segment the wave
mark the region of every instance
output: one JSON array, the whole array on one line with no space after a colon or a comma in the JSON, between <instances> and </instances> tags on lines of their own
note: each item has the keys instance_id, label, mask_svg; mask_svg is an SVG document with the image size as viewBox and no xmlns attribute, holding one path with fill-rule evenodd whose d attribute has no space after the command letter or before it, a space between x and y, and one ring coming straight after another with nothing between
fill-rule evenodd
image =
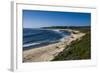
<instances>
[{"instance_id":1,"label":"wave","mask_svg":"<svg viewBox=\"0 0 100 73\"><path fill-rule=\"evenodd\" d=\"M71 35L68 33L70 32L67 32L61 31L57 29L58 30L54 29L56 30L53 30L49 29L51 30L47 29L46 30L44 29L37 29L39 30L35 29L34 30L32 29L27 29L29 30L25 29L24 28L23 39L23 48L32 47L40 46L42 43L42 45L45 44L56 42L63 40L65 36Z\"/></svg>"}]
</instances>

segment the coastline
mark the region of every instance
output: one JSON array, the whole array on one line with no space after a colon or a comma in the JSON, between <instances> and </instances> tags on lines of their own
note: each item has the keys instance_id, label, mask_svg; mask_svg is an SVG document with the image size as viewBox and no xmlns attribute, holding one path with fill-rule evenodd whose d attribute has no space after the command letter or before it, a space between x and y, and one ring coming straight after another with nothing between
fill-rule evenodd
<instances>
[{"instance_id":1,"label":"coastline","mask_svg":"<svg viewBox=\"0 0 100 73\"><path fill-rule=\"evenodd\" d=\"M35 33L37 32L36 30L40 30L38 32L40 31L40 35L42 35L41 37L39 37L37 36L38 38L37 38L32 35L32 36L27 35L25 37L23 36L23 38L26 38L23 40L24 43L23 43L23 50L28 50L33 48L39 48L39 47L46 46L46 45L53 44L58 42L67 35L68 36L70 35L70 32L64 31L64 30L61 31L61 30L58 29L35 29L36 32ZM27 40L29 37L31 37L31 40L30 41L31 41L31 43L28 41L28 43L25 43L25 42L27 42ZM33 42L31 40L35 40L36 42L33 41ZM34 31L34 29L31 29L32 31ZM45 39L41 41L41 38L43 39ZM41 30L44 31L41 33ZM50 31L47 33L47 31ZM39 35L39 34L36 34L36 35ZM46 34L45 31L46 31ZM23 33L26 34L26 33ZM42 36L45 35L45 36ZM46 37L46 38L43 38ZM39 39L40 39L40 42ZM48 34L49 33L49 35ZM55 36L55 35L57 35ZM27 37L28 36L28 38ZM33 38L32 37L33 36ZM49 36L51 36L49 37ZM26 41L24 42L24 41ZM34 32L33 32L34 33ZM50 33L49 32L50 32ZM51 33L52 33L52 34ZM43 35L42 35L43 34ZM50 34L51 34L51 35ZM36 38L36 39L35 38ZM26 40L25 40L26 39ZM36 40L37 40L37 41Z\"/></svg>"},{"instance_id":2,"label":"coastline","mask_svg":"<svg viewBox=\"0 0 100 73\"><path fill-rule=\"evenodd\" d=\"M52 60L55 56L57 56L60 52L64 50L66 45L70 45L71 42L76 40L79 39L79 41L81 37L85 35L86 34L75 30L65 29L59 29L57 30L62 30L71 32L71 35L63 38L62 40L61 38L61 41L56 43L47 45L48 46L43 46L38 48L34 48L27 50L23 51L23 62L35 62L48 61Z\"/></svg>"}]
</instances>

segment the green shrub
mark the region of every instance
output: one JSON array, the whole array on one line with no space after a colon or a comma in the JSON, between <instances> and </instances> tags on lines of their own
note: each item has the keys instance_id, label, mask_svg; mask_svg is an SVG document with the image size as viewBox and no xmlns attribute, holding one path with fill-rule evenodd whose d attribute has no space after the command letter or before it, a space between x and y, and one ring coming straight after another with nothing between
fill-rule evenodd
<instances>
[{"instance_id":1,"label":"green shrub","mask_svg":"<svg viewBox=\"0 0 100 73\"><path fill-rule=\"evenodd\" d=\"M91 38L90 39L91 36L90 31L91 30L87 29L82 30L84 29L81 30L80 28L80 31L85 33L87 34L80 39L82 40L77 40L72 42L69 46L67 45L64 50L57 55L52 61L66 60L75 60L86 59L90 59L91 57L91 43L90 45L91 41L90 42ZM67 51L67 49L68 49L68 50Z\"/></svg>"}]
</instances>

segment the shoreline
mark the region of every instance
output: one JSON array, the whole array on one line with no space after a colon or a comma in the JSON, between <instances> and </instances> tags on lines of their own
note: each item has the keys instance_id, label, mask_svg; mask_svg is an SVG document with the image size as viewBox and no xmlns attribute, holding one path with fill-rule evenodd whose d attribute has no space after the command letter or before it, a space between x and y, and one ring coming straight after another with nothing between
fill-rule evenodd
<instances>
[{"instance_id":1,"label":"shoreline","mask_svg":"<svg viewBox=\"0 0 100 73\"><path fill-rule=\"evenodd\" d=\"M85 33L81 33L81 32L75 30L65 29L58 29L61 30L67 31L71 32L71 35L63 38L60 42L52 44L46 45L48 46L44 46L37 48L35 48L23 51L23 62L35 62L48 61L52 60L55 56L56 56L62 51L65 49L65 46L70 45L71 42L81 38L81 37L85 35Z\"/></svg>"},{"instance_id":2,"label":"shoreline","mask_svg":"<svg viewBox=\"0 0 100 73\"><path fill-rule=\"evenodd\" d=\"M50 44L58 43L59 41L63 40L64 37L66 36L70 36L71 33L67 31L65 31L61 29L38 29L41 30L48 30L53 31L57 33L61 36L62 34L62 38L59 38L59 40L58 39L46 41L35 43L30 43L32 44L28 43L30 44L24 44L23 46L23 50L29 50L27 49L37 48L49 45ZM63 31L63 32L62 33L62 31ZM64 34L64 32L65 32L65 33Z\"/></svg>"}]
</instances>

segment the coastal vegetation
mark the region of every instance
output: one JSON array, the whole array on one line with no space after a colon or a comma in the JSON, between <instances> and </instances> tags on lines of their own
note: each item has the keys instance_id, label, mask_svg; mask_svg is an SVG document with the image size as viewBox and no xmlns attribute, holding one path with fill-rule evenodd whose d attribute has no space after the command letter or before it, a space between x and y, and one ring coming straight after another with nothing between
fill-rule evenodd
<instances>
[{"instance_id":1,"label":"coastal vegetation","mask_svg":"<svg viewBox=\"0 0 100 73\"><path fill-rule=\"evenodd\" d=\"M76 40L72 42L71 43L70 45L66 45L65 49L56 56L55 57L52 61L56 61L67 60L77 60L86 59L90 59L91 57L91 38L90 27L86 27L88 28L76 28L78 29L74 28L72 29L77 30L81 32L86 33L85 36L83 36L80 40Z\"/></svg>"}]
</instances>

